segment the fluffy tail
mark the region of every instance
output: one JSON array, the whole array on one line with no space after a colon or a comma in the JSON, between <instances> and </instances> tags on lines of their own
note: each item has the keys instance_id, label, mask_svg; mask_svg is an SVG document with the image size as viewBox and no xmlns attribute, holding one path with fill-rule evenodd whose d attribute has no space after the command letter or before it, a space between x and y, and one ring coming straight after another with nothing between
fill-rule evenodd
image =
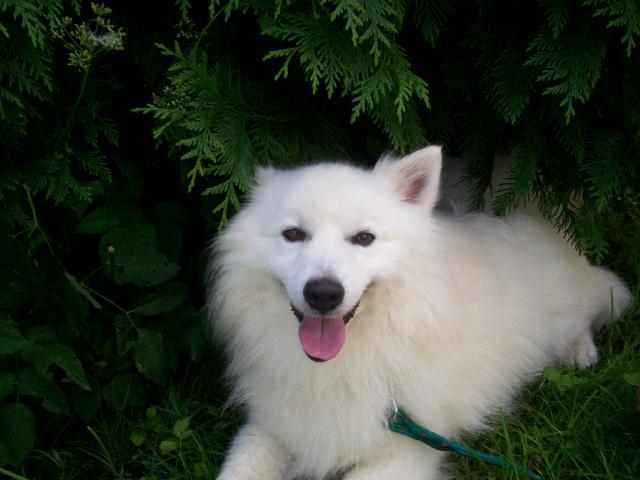
<instances>
[{"instance_id":1,"label":"fluffy tail","mask_svg":"<svg viewBox=\"0 0 640 480\"><path fill-rule=\"evenodd\" d=\"M594 328L598 329L607 324L612 322L621 316L631 303L631 293L623 281L614 273L604 269L599 269L601 274L599 281L602 286L606 289L603 295L601 305L601 309L594 320Z\"/></svg>"}]
</instances>

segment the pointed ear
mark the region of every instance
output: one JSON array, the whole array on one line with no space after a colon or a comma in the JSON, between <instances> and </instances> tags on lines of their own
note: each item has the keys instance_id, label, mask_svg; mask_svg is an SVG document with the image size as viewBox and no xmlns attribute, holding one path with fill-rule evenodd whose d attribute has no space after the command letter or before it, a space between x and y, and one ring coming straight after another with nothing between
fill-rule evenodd
<instances>
[{"instance_id":1,"label":"pointed ear","mask_svg":"<svg viewBox=\"0 0 640 480\"><path fill-rule=\"evenodd\" d=\"M438 198L442 160L441 146L428 146L397 160L387 157L380 158L375 167L374 172L385 177L391 182L393 187L401 196L404 202L421 205L427 210L432 210Z\"/></svg>"}]
</instances>

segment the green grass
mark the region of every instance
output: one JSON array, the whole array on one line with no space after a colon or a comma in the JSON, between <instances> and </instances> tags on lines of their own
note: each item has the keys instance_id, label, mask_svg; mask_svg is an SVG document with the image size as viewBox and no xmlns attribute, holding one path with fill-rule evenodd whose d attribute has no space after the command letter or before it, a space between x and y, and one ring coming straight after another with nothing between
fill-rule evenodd
<instances>
[{"instance_id":1,"label":"green grass","mask_svg":"<svg viewBox=\"0 0 640 480\"><path fill-rule=\"evenodd\" d=\"M83 440L70 442L62 448L45 452L39 451L31 464L38 464L37 472L27 478L71 480L78 479L96 479L185 480L214 479L230 439L242 420L240 413L224 408L223 387L220 378L201 375L170 386L163 396L145 410L133 410L121 411L114 417L102 417L92 425L87 427Z\"/></svg>"},{"instance_id":2,"label":"green grass","mask_svg":"<svg viewBox=\"0 0 640 480\"><path fill-rule=\"evenodd\" d=\"M509 418L501 417L495 430L479 438L470 439L470 444L476 448L506 456L512 462L522 464L539 473L547 480L594 479L638 480L640 470L640 413L638 406L637 387L631 384L627 375L640 371L640 328L638 312L605 329L598 340L600 360L596 367L578 372L563 371L564 381L560 381L552 374L526 391L515 414ZM526 478L511 472L504 472L476 461L458 461L459 479L507 479Z\"/></svg>"},{"instance_id":3,"label":"green grass","mask_svg":"<svg viewBox=\"0 0 640 480\"><path fill-rule=\"evenodd\" d=\"M636 389L628 375L640 371L640 308L608 328L598 337L600 361L596 367L579 372L561 371L563 376L548 374L524 392L514 413L496 418L494 429L482 436L463 439L464 443L477 449L502 455L514 463L525 465L548 480L597 479L638 480L640 470L640 414ZM116 417L102 417L87 429L83 439L69 442L60 448L36 454L27 478L86 479L197 480L214 478L229 442L242 419L240 413L224 408L224 389L218 374L201 375L176 382L146 410L121 411ZM476 461L451 457L459 479L487 480L525 478L513 472L498 469Z\"/></svg>"}]
</instances>

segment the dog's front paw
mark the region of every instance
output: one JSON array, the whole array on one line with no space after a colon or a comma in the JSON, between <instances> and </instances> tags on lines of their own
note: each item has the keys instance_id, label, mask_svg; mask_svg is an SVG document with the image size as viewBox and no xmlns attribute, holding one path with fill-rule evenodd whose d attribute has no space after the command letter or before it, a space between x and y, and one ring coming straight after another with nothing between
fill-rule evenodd
<instances>
[{"instance_id":1,"label":"dog's front paw","mask_svg":"<svg viewBox=\"0 0 640 480\"><path fill-rule=\"evenodd\" d=\"M250 469L240 468L241 469L235 468L234 469L228 468L224 468L215 478L217 480L263 480L264 476L261 475L257 472L251 471Z\"/></svg>"},{"instance_id":2,"label":"dog's front paw","mask_svg":"<svg viewBox=\"0 0 640 480\"><path fill-rule=\"evenodd\" d=\"M587 368L597 363L598 359L598 354L596 345L594 343L591 333L587 333L578 338L571 348L571 361L574 367L579 368Z\"/></svg>"}]
</instances>

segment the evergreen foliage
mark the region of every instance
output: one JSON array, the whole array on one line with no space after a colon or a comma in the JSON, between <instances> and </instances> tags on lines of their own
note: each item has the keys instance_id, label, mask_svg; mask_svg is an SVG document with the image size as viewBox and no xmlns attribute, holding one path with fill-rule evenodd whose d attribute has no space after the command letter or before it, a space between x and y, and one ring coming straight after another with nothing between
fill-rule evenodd
<instances>
[{"instance_id":1,"label":"evergreen foliage","mask_svg":"<svg viewBox=\"0 0 640 480\"><path fill-rule=\"evenodd\" d=\"M0 474L9 471L51 478L37 454L63 464L56 451L79 438L104 446L93 429L88 437L84 425L146 406L180 373L200 368L205 348L200 275L204 245L241 204L257 165L291 166L318 159L354 158L368 164L386 148L404 152L428 143L442 143L447 153L468 159L468 184L477 204L482 204L496 154L510 158L506 177L494 192L491 208L500 216L524 203L536 201L544 215L594 261L612 266L636 287L640 278L640 44L640 6L636 0L539 0L535 2L496 1L322 0L302 1L230 0L160 2L151 8L136 2L112 2L109 6L80 0L0 0L0 421ZM164 418L174 427L159 456L174 454L191 433L184 413ZM160 438L153 414L130 442L141 449L145 438ZM631 379L640 366L625 359L623 372ZM614 390L628 384L616 373Z\"/></svg>"}]
</instances>

